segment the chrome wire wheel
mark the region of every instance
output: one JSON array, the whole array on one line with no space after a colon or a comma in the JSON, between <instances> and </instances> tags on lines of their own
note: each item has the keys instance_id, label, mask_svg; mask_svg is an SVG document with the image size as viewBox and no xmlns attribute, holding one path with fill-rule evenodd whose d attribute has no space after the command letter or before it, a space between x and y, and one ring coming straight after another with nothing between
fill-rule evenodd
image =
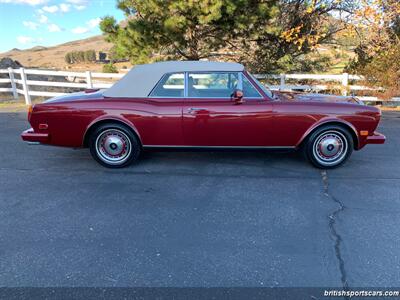
<instances>
[{"instance_id":1,"label":"chrome wire wheel","mask_svg":"<svg viewBox=\"0 0 400 300\"><path fill-rule=\"evenodd\" d=\"M100 133L97 137L95 142L96 148L96 152L100 160L101 160L107 164L116 165L122 164L129 159L132 150L132 146L131 141L126 133L121 130L117 129L108 129Z\"/></svg>"},{"instance_id":2,"label":"chrome wire wheel","mask_svg":"<svg viewBox=\"0 0 400 300\"><path fill-rule=\"evenodd\" d=\"M346 138L344 134L339 131L335 130L330 130L323 132L315 138L312 148L314 158L320 164L324 166L333 166L338 164L344 160L348 151L348 143Z\"/></svg>"}]
</instances>

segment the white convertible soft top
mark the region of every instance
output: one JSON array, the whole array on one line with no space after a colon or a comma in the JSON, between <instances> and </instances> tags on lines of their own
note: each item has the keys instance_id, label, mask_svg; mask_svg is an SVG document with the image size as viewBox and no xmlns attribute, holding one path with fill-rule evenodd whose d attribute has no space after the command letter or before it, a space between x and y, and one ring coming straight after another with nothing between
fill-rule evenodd
<instances>
[{"instance_id":1,"label":"white convertible soft top","mask_svg":"<svg viewBox=\"0 0 400 300\"><path fill-rule=\"evenodd\" d=\"M165 62L159 62L151 64L138 65L133 68L121 79L103 93L104 97L147 97L151 91L164 74L168 73L187 72L199 72L216 71L239 72L244 70L244 65L236 63L203 61L169 61Z\"/></svg>"}]
</instances>

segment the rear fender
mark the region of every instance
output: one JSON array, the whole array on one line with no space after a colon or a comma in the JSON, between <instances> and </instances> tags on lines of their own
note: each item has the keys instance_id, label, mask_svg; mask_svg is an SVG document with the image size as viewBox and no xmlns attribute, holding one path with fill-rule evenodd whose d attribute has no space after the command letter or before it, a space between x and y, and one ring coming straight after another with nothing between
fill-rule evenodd
<instances>
[{"instance_id":1,"label":"rear fender","mask_svg":"<svg viewBox=\"0 0 400 300\"><path fill-rule=\"evenodd\" d=\"M115 116L105 115L99 117L95 119L88 125L86 129L83 137L82 144L84 147L88 145L86 144L88 136L87 135L90 131L95 126L100 123L106 123L108 120L111 124L113 121L116 122L121 123L125 125L130 128L139 140L141 144L142 144L140 135L137 129L132 122L120 116Z\"/></svg>"}]
</instances>

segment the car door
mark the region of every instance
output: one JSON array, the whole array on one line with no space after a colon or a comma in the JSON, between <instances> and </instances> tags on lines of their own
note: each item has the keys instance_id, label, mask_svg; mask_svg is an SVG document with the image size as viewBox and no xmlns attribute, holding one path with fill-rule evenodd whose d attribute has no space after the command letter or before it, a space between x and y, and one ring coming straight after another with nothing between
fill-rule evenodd
<instances>
[{"instance_id":1,"label":"car door","mask_svg":"<svg viewBox=\"0 0 400 300\"><path fill-rule=\"evenodd\" d=\"M259 147L272 146L270 136L272 128L272 104L270 100L265 99L242 72L188 72L185 76L187 92L183 104L183 128L184 142L186 146L209 147ZM244 96L242 105L236 103L231 99L231 95L236 88L243 88Z\"/></svg>"},{"instance_id":2,"label":"car door","mask_svg":"<svg viewBox=\"0 0 400 300\"><path fill-rule=\"evenodd\" d=\"M137 119L133 122L139 129L144 147L183 146L182 115L182 108L184 96L184 72L179 73L168 73L164 75L153 89L150 94L145 100L141 107L141 117Z\"/></svg>"}]
</instances>

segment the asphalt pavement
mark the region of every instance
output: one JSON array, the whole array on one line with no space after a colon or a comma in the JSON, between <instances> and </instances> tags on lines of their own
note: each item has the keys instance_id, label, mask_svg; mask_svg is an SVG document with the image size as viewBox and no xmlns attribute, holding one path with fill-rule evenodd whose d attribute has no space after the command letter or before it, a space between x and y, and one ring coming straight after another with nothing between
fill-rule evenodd
<instances>
[{"instance_id":1,"label":"asphalt pavement","mask_svg":"<svg viewBox=\"0 0 400 300\"><path fill-rule=\"evenodd\" d=\"M0 113L0 286L5 287L291 287L384 287L399 286L400 270L400 113L386 112L378 129L388 137L385 145L368 145L361 151L355 151L347 163L336 169L326 171L315 169L297 153L232 152L147 152L138 163L124 169L112 170L101 167L91 157L88 150L29 145L20 140L20 132L28 127L25 113Z\"/></svg>"}]
</instances>

